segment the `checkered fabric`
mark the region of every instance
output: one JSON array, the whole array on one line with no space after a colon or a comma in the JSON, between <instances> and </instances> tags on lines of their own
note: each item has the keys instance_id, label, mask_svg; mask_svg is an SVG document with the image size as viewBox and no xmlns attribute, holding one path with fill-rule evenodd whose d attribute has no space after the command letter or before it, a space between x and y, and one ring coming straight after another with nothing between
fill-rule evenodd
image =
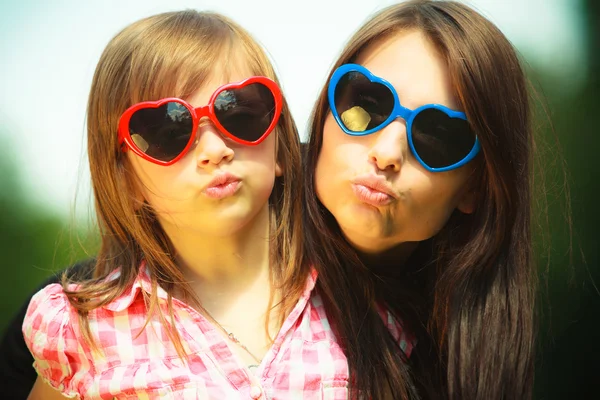
<instances>
[{"instance_id":1,"label":"checkered fabric","mask_svg":"<svg viewBox=\"0 0 600 400\"><path fill-rule=\"evenodd\" d=\"M82 338L76 312L70 305L60 285L52 284L39 291L31 300L23 326L25 340L35 360L34 367L43 379L67 397L86 399L281 399L346 399L348 395L348 366L346 357L338 344L329 324L322 301L314 288L317 276L314 270L307 278L305 291L283 325L272 346L256 370L250 372L231 351L225 339L211 322L186 304L174 298L175 323L186 351L190 355L187 363L180 359L158 318L152 318L146 328L142 330L147 316L142 291L150 292L150 282L146 268L142 267L132 288L110 303L89 313L89 324L100 351L95 353ZM384 308L380 308L379 313L408 357L414 341L404 333L399 322ZM162 306L166 306L167 293L159 288L158 293Z\"/></svg>"}]
</instances>

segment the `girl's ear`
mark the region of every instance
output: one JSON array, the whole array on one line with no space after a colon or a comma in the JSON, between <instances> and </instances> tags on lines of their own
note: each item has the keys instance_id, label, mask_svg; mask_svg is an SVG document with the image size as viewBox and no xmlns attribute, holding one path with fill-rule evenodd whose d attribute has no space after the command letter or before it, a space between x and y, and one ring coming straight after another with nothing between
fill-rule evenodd
<instances>
[{"instance_id":1,"label":"girl's ear","mask_svg":"<svg viewBox=\"0 0 600 400\"><path fill-rule=\"evenodd\" d=\"M278 136L275 142L275 158L276 162L275 167L275 177L279 177L283 176L283 170L282 165L283 167L283 163L280 159L279 161L280 156L279 149L279 138ZM279 134L276 129L275 133Z\"/></svg>"},{"instance_id":2,"label":"girl's ear","mask_svg":"<svg viewBox=\"0 0 600 400\"><path fill-rule=\"evenodd\" d=\"M146 202L141 183L133 171L133 167L129 161L123 161L128 164L126 168L121 169L121 176L120 181L122 189L125 193L129 193L130 200L133 206L135 212L139 211L143 207Z\"/></svg>"},{"instance_id":3,"label":"girl's ear","mask_svg":"<svg viewBox=\"0 0 600 400\"><path fill-rule=\"evenodd\" d=\"M134 209L135 211L139 211L144 205L146 201L145 200L145 199L139 190L136 190L133 197L133 203Z\"/></svg>"},{"instance_id":4,"label":"girl's ear","mask_svg":"<svg viewBox=\"0 0 600 400\"><path fill-rule=\"evenodd\" d=\"M276 177L280 177L283 176L283 171L282 167L281 167L279 162L276 162L275 167L275 175Z\"/></svg>"}]
</instances>

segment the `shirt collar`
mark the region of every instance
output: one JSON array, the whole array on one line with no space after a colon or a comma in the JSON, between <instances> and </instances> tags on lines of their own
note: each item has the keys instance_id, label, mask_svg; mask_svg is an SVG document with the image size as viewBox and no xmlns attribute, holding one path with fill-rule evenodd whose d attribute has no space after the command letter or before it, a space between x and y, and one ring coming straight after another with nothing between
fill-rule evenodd
<instances>
[{"instance_id":1,"label":"shirt collar","mask_svg":"<svg viewBox=\"0 0 600 400\"><path fill-rule=\"evenodd\" d=\"M152 287L149 270L144 260L142 261L139 268L138 274L133 284L118 297L102 307L106 309L115 312L123 311L130 307L140 294L142 290L149 295L152 293ZM304 301L308 300L315 286L318 274L314 267L311 269L306 281L306 285L302 297ZM159 285L157 288L157 295L160 300L168 300L167 292ZM119 278L121 272L120 269L115 269L107 278L108 281Z\"/></svg>"},{"instance_id":2,"label":"shirt collar","mask_svg":"<svg viewBox=\"0 0 600 400\"><path fill-rule=\"evenodd\" d=\"M137 277L129 288L123 292L123 294L104 306L105 309L115 312L119 312L128 308L135 301L142 291L146 292L149 296L152 292L152 286L149 269L146 265L145 261L142 261L139 268ZM166 292L162 287L158 286L157 291L158 298L161 300L167 300L168 296ZM107 278L108 281L116 279L120 276L121 270L117 269L110 274Z\"/></svg>"}]
</instances>

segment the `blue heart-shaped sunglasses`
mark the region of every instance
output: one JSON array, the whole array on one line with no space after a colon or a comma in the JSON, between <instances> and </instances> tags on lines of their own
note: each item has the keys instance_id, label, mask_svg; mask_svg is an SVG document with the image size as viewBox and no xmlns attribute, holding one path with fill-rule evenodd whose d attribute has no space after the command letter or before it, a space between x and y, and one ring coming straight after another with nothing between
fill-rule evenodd
<instances>
[{"instance_id":1,"label":"blue heart-shaped sunglasses","mask_svg":"<svg viewBox=\"0 0 600 400\"><path fill-rule=\"evenodd\" d=\"M382 129L399 117L406 121L408 141L412 154L429 171L440 172L459 168L473 159L481 149L476 135L472 132L464 113L452 110L442 105L434 104L427 104L412 110L401 105L397 92L389 82L374 75L363 66L355 64L345 64L336 69L331 78L328 89L329 106L337 123L346 134L357 136L369 135Z\"/></svg>"}]
</instances>

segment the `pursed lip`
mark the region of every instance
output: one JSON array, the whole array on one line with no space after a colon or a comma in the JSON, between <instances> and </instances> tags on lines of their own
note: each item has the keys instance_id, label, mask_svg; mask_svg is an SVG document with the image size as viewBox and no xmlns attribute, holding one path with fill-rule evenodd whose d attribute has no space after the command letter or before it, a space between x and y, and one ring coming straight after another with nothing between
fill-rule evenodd
<instances>
[{"instance_id":1,"label":"pursed lip","mask_svg":"<svg viewBox=\"0 0 600 400\"><path fill-rule=\"evenodd\" d=\"M220 186L226 185L230 183L237 182L241 181L241 179L236 176L232 174L227 172L222 172L224 173L219 173L215 176L213 178L208 184L205 189L214 188Z\"/></svg>"},{"instance_id":2,"label":"pursed lip","mask_svg":"<svg viewBox=\"0 0 600 400\"><path fill-rule=\"evenodd\" d=\"M237 192L240 187L241 183L241 178L227 172L224 172L216 174L207 185L202 192L207 196L214 199L222 199L231 196Z\"/></svg>"},{"instance_id":3,"label":"pursed lip","mask_svg":"<svg viewBox=\"0 0 600 400\"><path fill-rule=\"evenodd\" d=\"M373 191L380 192L389 196L397 200L398 196L386 179L380 176L369 174L370 175L365 175L354 178L351 182L355 185L359 185L364 186L369 189Z\"/></svg>"}]
</instances>

